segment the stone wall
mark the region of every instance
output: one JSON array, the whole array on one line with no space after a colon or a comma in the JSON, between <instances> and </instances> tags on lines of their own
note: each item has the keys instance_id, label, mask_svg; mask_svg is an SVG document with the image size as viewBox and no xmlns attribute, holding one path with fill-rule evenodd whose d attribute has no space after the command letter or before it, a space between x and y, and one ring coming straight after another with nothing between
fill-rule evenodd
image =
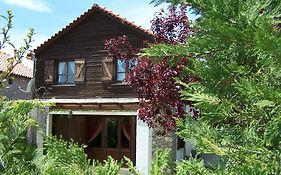
<instances>
[{"instance_id":1,"label":"stone wall","mask_svg":"<svg viewBox=\"0 0 281 175\"><path fill-rule=\"evenodd\" d=\"M161 127L157 127L152 129L152 159L154 158L154 154L155 154L157 148L163 149L167 148L171 150L170 164L170 168L167 169L168 174L173 174L172 172L174 168L172 168L174 165L174 161L176 157L176 138L175 133L169 133L164 135L159 133L161 133Z\"/></svg>"},{"instance_id":2,"label":"stone wall","mask_svg":"<svg viewBox=\"0 0 281 175\"><path fill-rule=\"evenodd\" d=\"M175 159L176 149L176 140L175 133L172 132L164 135L162 134L161 133L162 128L161 127L157 127L152 129L152 154L153 156L157 148L163 149L168 148L172 151L171 152L172 159Z\"/></svg>"},{"instance_id":3,"label":"stone wall","mask_svg":"<svg viewBox=\"0 0 281 175\"><path fill-rule=\"evenodd\" d=\"M0 89L0 95L5 97L11 100L26 99L31 99L32 95L31 93L26 93L20 90L19 91L19 86L20 87L25 90L29 81L30 81L30 78L23 77L21 76L13 75L13 78L15 78L8 81L10 82L6 82L6 87L5 87L2 89Z\"/></svg>"}]
</instances>

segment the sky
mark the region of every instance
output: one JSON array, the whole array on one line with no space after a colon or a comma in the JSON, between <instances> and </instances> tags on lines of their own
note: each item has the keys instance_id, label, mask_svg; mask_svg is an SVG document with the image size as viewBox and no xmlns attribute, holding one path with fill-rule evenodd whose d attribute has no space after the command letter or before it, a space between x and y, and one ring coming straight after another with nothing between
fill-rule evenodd
<instances>
[{"instance_id":1,"label":"sky","mask_svg":"<svg viewBox=\"0 0 281 175\"><path fill-rule=\"evenodd\" d=\"M108 9L126 18L147 29L150 29L150 22L156 12L163 8L168 7L168 4L162 4L154 8L154 4L150 4L150 0L0 0L0 15L5 15L7 10L12 10L14 16L13 27L10 33L10 37L12 42L16 47L20 47L23 39L26 35L29 28L33 28L35 31L34 41L31 45L35 48L41 44L90 8L95 3ZM5 23L4 19L0 17L0 27L2 28ZM12 48L6 47L3 51L10 53L12 52ZM187 14L191 20L195 18L193 15Z\"/></svg>"}]
</instances>

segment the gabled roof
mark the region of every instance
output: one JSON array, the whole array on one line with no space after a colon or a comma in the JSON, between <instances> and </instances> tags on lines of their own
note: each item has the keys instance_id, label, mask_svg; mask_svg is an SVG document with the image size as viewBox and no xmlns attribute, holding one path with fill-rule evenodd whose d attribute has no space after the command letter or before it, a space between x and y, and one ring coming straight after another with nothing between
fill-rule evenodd
<instances>
[{"instance_id":1,"label":"gabled roof","mask_svg":"<svg viewBox=\"0 0 281 175\"><path fill-rule=\"evenodd\" d=\"M16 64L12 71L12 74L25 77L30 78L34 77L33 76L32 69L30 69L23 64L22 63L18 63L17 66ZM0 53L0 72L5 71L7 71L7 67L11 65L10 64L8 60L13 57L11 57L11 56L5 53L1 52Z\"/></svg>"},{"instance_id":2,"label":"gabled roof","mask_svg":"<svg viewBox=\"0 0 281 175\"><path fill-rule=\"evenodd\" d=\"M41 52L43 50L58 39L69 31L77 26L84 20L94 12L98 11L104 14L125 25L126 25L136 31L150 38L154 37L153 36L153 33L139 25L137 25L133 22L130 21L125 18L122 18L120 15L113 12L104 7L102 7L97 4L93 4L92 8L89 9L70 23L65 27L60 30L60 31L56 33L50 38L42 44L35 49L34 52L37 53Z\"/></svg>"}]
</instances>

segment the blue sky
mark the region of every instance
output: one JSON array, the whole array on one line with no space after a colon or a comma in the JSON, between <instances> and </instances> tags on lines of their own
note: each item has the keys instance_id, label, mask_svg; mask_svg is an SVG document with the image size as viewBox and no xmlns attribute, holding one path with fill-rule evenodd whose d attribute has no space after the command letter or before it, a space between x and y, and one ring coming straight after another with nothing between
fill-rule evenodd
<instances>
[{"instance_id":1,"label":"blue sky","mask_svg":"<svg viewBox=\"0 0 281 175\"><path fill-rule=\"evenodd\" d=\"M155 12L159 11L160 8L165 8L169 5L163 4L157 7L154 7L154 4L150 4L150 0L0 0L0 14L3 15L5 14L7 10L12 10L14 15L13 29L11 31L11 39L13 43L18 47L22 41L22 39L29 28L35 29L35 33L33 46L36 47L42 43L55 33L75 19L88 9L95 3L105 7L139 25L141 25L148 29L150 28L150 20L152 19ZM4 20L0 18L0 27L4 26ZM192 20L195 16L189 15ZM6 48L7 52L10 52L8 48Z\"/></svg>"}]
</instances>

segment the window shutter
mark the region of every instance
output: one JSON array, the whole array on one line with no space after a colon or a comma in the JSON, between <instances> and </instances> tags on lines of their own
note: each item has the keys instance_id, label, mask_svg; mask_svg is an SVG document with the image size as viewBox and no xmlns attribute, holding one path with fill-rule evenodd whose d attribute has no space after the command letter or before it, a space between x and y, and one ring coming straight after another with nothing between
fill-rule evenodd
<instances>
[{"instance_id":1,"label":"window shutter","mask_svg":"<svg viewBox=\"0 0 281 175\"><path fill-rule=\"evenodd\" d=\"M102 60L102 71L103 73L102 80L105 81L113 80L113 59L111 58L106 58Z\"/></svg>"},{"instance_id":2,"label":"window shutter","mask_svg":"<svg viewBox=\"0 0 281 175\"><path fill-rule=\"evenodd\" d=\"M85 59L75 59L75 70L74 72L75 82L78 83L84 82L85 78Z\"/></svg>"},{"instance_id":3,"label":"window shutter","mask_svg":"<svg viewBox=\"0 0 281 175\"><path fill-rule=\"evenodd\" d=\"M54 60L47 60L49 61L45 61L45 69L44 80L46 84L53 84L54 78Z\"/></svg>"}]
</instances>

